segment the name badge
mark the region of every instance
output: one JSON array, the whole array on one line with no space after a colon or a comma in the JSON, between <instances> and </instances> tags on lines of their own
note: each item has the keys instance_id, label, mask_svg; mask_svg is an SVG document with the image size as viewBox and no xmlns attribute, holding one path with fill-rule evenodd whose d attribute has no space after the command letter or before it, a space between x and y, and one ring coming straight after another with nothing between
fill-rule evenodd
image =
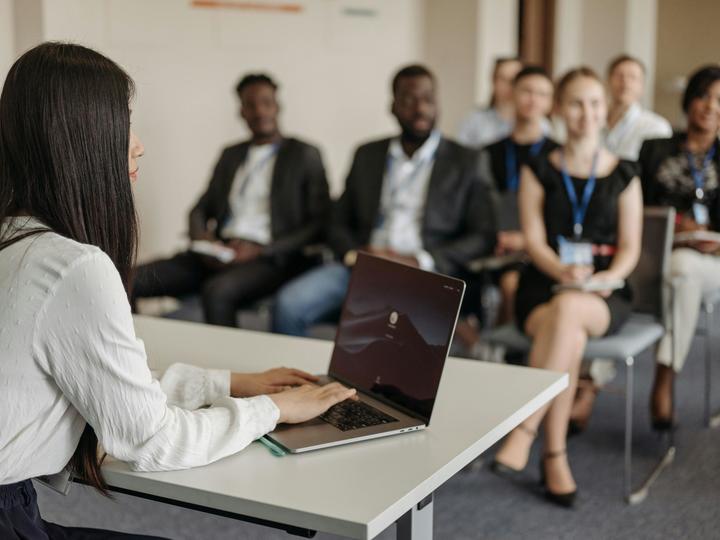
<instances>
[{"instance_id":1,"label":"name badge","mask_svg":"<svg viewBox=\"0 0 720 540\"><path fill-rule=\"evenodd\" d=\"M692 208L694 220L698 225L704 226L709 224L709 212L707 206L701 203L697 202L693 204Z\"/></svg>"},{"instance_id":2,"label":"name badge","mask_svg":"<svg viewBox=\"0 0 720 540\"><path fill-rule=\"evenodd\" d=\"M592 244L589 242L574 241L563 237L558 237L559 252L559 256L562 264L568 265L585 266L593 266L594 262L592 248Z\"/></svg>"}]
</instances>

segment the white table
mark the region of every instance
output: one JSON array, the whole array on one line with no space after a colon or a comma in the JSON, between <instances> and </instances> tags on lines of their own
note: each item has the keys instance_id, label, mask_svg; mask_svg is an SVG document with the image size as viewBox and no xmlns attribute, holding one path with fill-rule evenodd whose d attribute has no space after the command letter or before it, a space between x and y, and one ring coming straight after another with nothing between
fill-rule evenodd
<instances>
[{"instance_id":1,"label":"white table","mask_svg":"<svg viewBox=\"0 0 720 540\"><path fill-rule=\"evenodd\" d=\"M567 375L539 370L449 358L445 368L429 429L302 454L276 458L258 442L240 453L205 467L182 471L136 474L121 462L109 460L102 469L109 486L119 491L210 512L283 528L297 534L321 531L359 539L371 539L396 521L398 539L432 539L432 494L436 489L567 386ZM145 341L151 368L162 369L177 361L208 367L230 368L239 371L259 371L282 365L296 367L314 373L326 373L333 343L138 316L135 320L138 335Z\"/></svg>"}]
</instances>

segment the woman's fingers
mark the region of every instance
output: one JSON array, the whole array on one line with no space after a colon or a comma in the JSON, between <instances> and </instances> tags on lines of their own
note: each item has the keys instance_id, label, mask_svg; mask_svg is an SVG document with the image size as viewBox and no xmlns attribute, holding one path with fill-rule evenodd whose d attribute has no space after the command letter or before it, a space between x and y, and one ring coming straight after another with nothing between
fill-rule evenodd
<instances>
[{"instance_id":1,"label":"woman's fingers","mask_svg":"<svg viewBox=\"0 0 720 540\"><path fill-rule=\"evenodd\" d=\"M315 376L301 370L282 367L274 369L267 372L273 376L274 380L274 384L283 384L298 385L310 382L317 382L319 379Z\"/></svg>"},{"instance_id":2,"label":"woman's fingers","mask_svg":"<svg viewBox=\"0 0 720 540\"><path fill-rule=\"evenodd\" d=\"M317 378L313 379L309 379L295 374L288 374L283 380L283 384L294 385L303 385L309 382L316 382Z\"/></svg>"},{"instance_id":3,"label":"woman's fingers","mask_svg":"<svg viewBox=\"0 0 720 540\"><path fill-rule=\"evenodd\" d=\"M320 378L316 376L301 370L295 369L290 369L291 374L299 378L309 381L313 382L317 382Z\"/></svg>"},{"instance_id":4,"label":"woman's fingers","mask_svg":"<svg viewBox=\"0 0 720 540\"><path fill-rule=\"evenodd\" d=\"M278 385L266 385L262 393L265 394L273 394L293 389L293 386L280 384Z\"/></svg>"},{"instance_id":5,"label":"woman's fingers","mask_svg":"<svg viewBox=\"0 0 720 540\"><path fill-rule=\"evenodd\" d=\"M351 389L344 386L339 383L332 383L321 388L324 390L325 395L336 396L344 396L343 399L346 399L356 393L356 389Z\"/></svg>"},{"instance_id":6,"label":"woman's fingers","mask_svg":"<svg viewBox=\"0 0 720 540\"><path fill-rule=\"evenodd\" d=\"M323 391L323 393L330 393L347 388L337 382L333 382L328 384L321 387L320 387Z\"/></svg>"},{"instance_id":7,"label":"woman's fingers","mask_svg":"<svg viewBox=\"0 0 720 540\"><path fill-rule=\"evenodd\" d=\"M349 389L342 387L341 388L332 390L326 393L324 400L325 404L328 408L336 404L351 398L356 394L356 389Z\"/></svg>"}]
</instances>

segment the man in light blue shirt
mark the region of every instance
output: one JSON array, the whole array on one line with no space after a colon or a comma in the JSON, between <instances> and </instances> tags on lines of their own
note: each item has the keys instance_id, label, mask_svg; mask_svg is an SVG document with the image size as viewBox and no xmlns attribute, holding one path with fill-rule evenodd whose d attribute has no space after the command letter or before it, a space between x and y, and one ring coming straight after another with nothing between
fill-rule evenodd
<instances>
[{"instance_id":1,"label":"man in light blue shirt","mask_svg":"<svg viewBox=\"0 0 720 540\"><path fill-rule=\"evenodd\" d=\"M276 296L273 321L274 332L303 336L314 323L337 316L343 301L357 253L361 251L420 268L458 276L463 274L465 264L474 258L491 253L495 243L495 224L491 200L487 186L478 180L476 156L473 152L442 136L435 129L438 114L435 77L424 66L412 65L401 69L393 80L393 114L402 128L399 137L381 139L360 146L356 152L343 194L334 206L326 240L334 252L336 261L300 276L283 287Z\"/></svg>"}]
</instances>

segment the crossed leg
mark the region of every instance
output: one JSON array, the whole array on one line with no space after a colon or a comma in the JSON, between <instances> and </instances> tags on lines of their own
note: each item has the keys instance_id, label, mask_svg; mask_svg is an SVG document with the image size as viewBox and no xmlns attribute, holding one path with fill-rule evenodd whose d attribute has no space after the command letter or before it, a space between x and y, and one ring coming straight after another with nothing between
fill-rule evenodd
<instances>
[{"instance_id":1,"label":"crossed leg","mask_svg":"<svg viewBox=\"0 0 720 540\"><path fill-rule=\"evenodd\" d=\"M533 440L532 433L536 432L541 422L545 418L545 454L558 456L546 462L547 485L549 490L556 493L567 493L575 490L575 484L565 453L567 427L574 395L576 390L581 360L588 337L601 336L606 332L610 322L610 314L606 302L598 295L573 291L560 293L547 303L539 306L532 311L526 322L525 329L527 334L533 338L530 360L530 366L569 373L569 386L550 403L535 413L509 434L496 456L497 461L516 470L523 469L526 465Z\"/></svg>"}]
</instances>

